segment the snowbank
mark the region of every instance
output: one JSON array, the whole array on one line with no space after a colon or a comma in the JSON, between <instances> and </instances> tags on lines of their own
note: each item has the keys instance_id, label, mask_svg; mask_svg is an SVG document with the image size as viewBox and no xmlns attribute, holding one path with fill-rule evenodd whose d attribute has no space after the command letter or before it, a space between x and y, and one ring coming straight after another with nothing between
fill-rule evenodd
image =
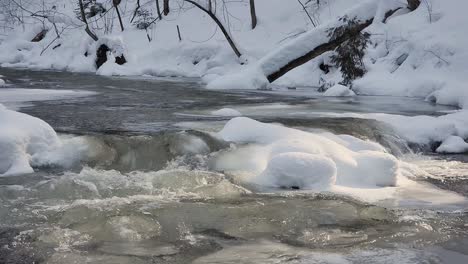
<instances>
[{"instance_id":1,"label":"snowbank","mask_svg":"<svg viewBox=\"0 0 468 264\"><path fill-rule=\"evenodd\" d=\"M228 122L217 135L224 140L237 143L248 143L250 144L220 155L215 163L218 170L243 172L248 175L247 182L265 187L281 187L320 190L328 190L334 185L354 186L366 188L373 188L385 186L395 186L400 175L398 162L396 158L385 152L384 148L374 143L361 140L348 136L339 136L327 134L313 134L272 124L261 123L245 117L237 117Z\"/></svg>"},{"instance_id":2,"label":"snowbank","mask_svg":"<svg viewBox=\"0 0 468 264\"><path fill-rule=\"evenodd\" d=\"M211 112L212 115L221 116L229 116L233 117L238 116L242 116L242 114L238 111L234 109L230 108L224 108L214 111Z\"/></svg>"},{"instance_id":3,"label":"snowbank","mask_svg":"<svg viewBox=\"0 0 468 264\"><path fill-rule=\"evenodd\" d=\"M323 96L340 97L351 96L355 96L356 94L351 90L347 87L339 84L337 84L327 89L323 94Z\"/></svg>"},{"instance_id":4,"label":"snowbank","mask_svg":"<svg viewBox=\"0 0 468 264\"><path fill-rule=\"evenodd\" d=\"M0 105L0 176L12 175L16 174L29 173L33 172L30 162L34 159L55 148L60 147L60 142L54 130L45 122L37 118L21 113L6 109L4 106Z\"/></svg>"},{"instance_id":5,"label":"snowbank","mask_svg":"<svg viewBox=\"0 0 468 264\"><path fill-rule=\"evenodd\" d=\"M387 24L378 23L373 25L369 30L372 34L372 41L375 45L369 46L365 60L366 68L370 71L360 80L356 81L354 87L358 93L364 94L381 95L411 96L422 97L440 104L456 105L462 108L468 108L468 91L467 87L468 57L468 35L464 33L466 29L462 26L468 24L468 18L464 12L468 7L468 2L456 0L431 0L422 3L418 9L413 12L405 14L399 14L393 18L389 19Z\"/></svg>"}]
</instances>

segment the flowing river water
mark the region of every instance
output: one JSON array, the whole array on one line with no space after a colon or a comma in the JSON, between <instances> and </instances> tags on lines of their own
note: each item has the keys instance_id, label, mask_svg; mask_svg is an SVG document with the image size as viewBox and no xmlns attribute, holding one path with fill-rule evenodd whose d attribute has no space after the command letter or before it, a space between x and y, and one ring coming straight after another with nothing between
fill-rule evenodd
<instances>
[{"instance_id":1,"label":"flowing river water","mask_svg":"<svg viewBox=\"0 0 468 264\"><path fill-rule=\"evenodd\" d=\"M239 110L246 116L262 122L273 122L311 132L322 131L349 135L377 142L400 159L419 166L428 173L417 182L453 192L460 197L468 197L468 157L464 155L435 155L427 148L409 145L386 124L368 119L321 117L312 113L387 113L403 115L441 115L453 108L435 105L413 98L368 97L330 98L307 96L305 90L275 91L212 91L204 89L195 79L112 78L70 73L0 69L0 73L11 83L10 88L85 90L96 93L86 97L34 102L22 105L20 111L43 119L54 128L63 140L76 141L62 159L69 162L67 168L53 166L36 168L33 174L0 178L0 263L296 263L468 263L468 211L466 204L434 203L418 203L418 192L378 202L370 202L352 196L326 192L318 193L295 190L258 191L236 181L232 176L214 168L212 159L220 152L236 146L213 136L230 118L209 114L214 110L229 107ZM78 161L74 156L84 143L94 153Z\"/></svg>"}]
</instances>

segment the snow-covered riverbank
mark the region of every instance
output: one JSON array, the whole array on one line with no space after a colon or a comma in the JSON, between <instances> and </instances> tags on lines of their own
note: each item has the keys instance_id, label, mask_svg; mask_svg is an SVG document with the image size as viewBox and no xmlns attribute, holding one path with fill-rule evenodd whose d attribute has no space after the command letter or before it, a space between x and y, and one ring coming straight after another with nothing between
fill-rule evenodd
<instances>
[{"instance_id":1,"label":"snow-covered riverbank","mask_svg":"<svg viewBox=\"0 0 468 264\"><path fill-rule=\"evenodd\" d=\"M124 1L121 10L126 31L121 33L113 10L91 25L104 42L119 46L119 50L125 54L128 62L123 65L117 65L111 59L96 71L94 62L97 45L87 35L75 16L76 1L67 0L46 15L52 18L43 20L49 33L39 42L29 42L41 28L37 23L22 25L12 24L13 29L5 31L1 44L0 65L7 67L24 67L36 69L51 69L92 72L105 75L146 75L200 77L214 89L237 88L255 89L264 85L257 80L261 72L246 70L286 45L291 45L316 29L297 1L271 0L256 0L258 24L254 30L250 29L250 17L248 1L238 1L219 4L217 12L223 23L227 25L234 40L243 54L240 60L235 56L220 31L209 17L186 2L171 1L172 12L148 29L152 41L148 42L145 31L136 29L131 21L136 1ZM467 75L468 41L463 25L468 24L464 10L468 9L467 2L456 0L426 0L412 13L403 7L383 23L377 20L365 30L371 34L371 42L368 47L363 61L368 72L364 77L355 81L353 89L358 94L378 95L411 96L419 97L442 104L449 104L463 108L468 107ZM319 66L323 63L328 64L332 53L328 52L289 72L273 84L291 87L300 86L331 86L341 81L339 69L331 65L326 74ZM327 24L363 2L379 2L374 0L347 1L343 0L328 0L307 6L313 22L318 26ZM378 10L383 9L385 5L401 5L400 0L380 2ZM56 39L51 21L56 22L62 38ZM34 11L40 7L37 3L26 2L24 7ZM153 5L145 4L142 8L155 13ZM182 41L177 38L176 25L181 29ZM25 13L25 20L38 21ZM106 33L99 29L105 26ZM235 78L225 77L234 74Z\"/></svg>"}]
</instances>

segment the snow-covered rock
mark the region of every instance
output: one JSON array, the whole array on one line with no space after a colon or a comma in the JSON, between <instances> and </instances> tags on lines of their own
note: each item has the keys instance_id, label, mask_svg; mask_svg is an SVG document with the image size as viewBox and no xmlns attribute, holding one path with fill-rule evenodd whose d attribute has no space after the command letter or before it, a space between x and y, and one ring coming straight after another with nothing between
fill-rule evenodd
<instances>
[{"instance_id":1,"label":"snow-covered rock","mask_svg":"<svg viewBox=\"0 0 468 264\"><path fill-rule=\"evenodd\" d=\"M335 184L337 172L336 164L329 158L319 155L300 152L287 152L273 156L268 163L267 168L260 175L252 180L257 184L279 188L291 188L315 190L321 191L330 189Z\"/></svg>"},{"instance_id":2,"label":"snow-covered rock","mask_svg":"<svg viewBox=\"0 0 468 264\"><path fill-rule=\"evenodd\" d=\"M34 172L29 162L36 157L42 155L50 150L59 146L60 142L54 130L45 122L37 118L21 113L6 109L4 106L0 105L0 176L12 175L16 174L29 173Z\"/></svg>"},{"instance_id":3,"label":"snow-covered rock","mask_svg":"<svg viewBox=\"0 0 468 264\"><path fill-rule=\"evenodd\" d=\"M336 84L328 89L323 93L323 96L338 97L355 96L356 94L346 86L340 84Z\"/></svg>"},{"instance_id":4,"label":"snow-covered rock","mask_svg":"<svg viewBox=\"0 0 468 264\"><path fill-rule=\"evenodd\" d=\"M215 167L220 170L243 172L246 176L242 179L253 184L269 187L297 187L316 190L326 190L335 184L344 186L366 188L372 188L386 186L395 186L400 175L400 168L398 160L393 156L385 152L384 148L376 146L376 143L361 140L350 136L344 137L310 133L273 124L262 123L245 117L237 117L228 122L217 135L224 140L237 143L249 143L243 147L238 147L230 151L222 153L217 157Z\"/></svg>"},{"instance_id":5,"label":"snow-covered rock","mask_svg":"<svg viewBox=\"0 0 468 264\"><path fill-rule=\"evenodd\" d=\"M436 152L441 153L461 153L468 152L468 143L465 142L462 137L456 136L451 136L447 138L442 142L442 143L436 150Z\"/></svg>"},{"instance_id":6,"label":"snow-covered rock","mask_svg":"<svg viewBox=\"0 0 468 264\"><path fill-rule=\"evenodd\" d=\"M242 114L238 111L234 109L230 108L224 108L214 111L211 112L212 115L221 116L226 116L231 117L242 116Z\"/></svg>"}]
</instances>

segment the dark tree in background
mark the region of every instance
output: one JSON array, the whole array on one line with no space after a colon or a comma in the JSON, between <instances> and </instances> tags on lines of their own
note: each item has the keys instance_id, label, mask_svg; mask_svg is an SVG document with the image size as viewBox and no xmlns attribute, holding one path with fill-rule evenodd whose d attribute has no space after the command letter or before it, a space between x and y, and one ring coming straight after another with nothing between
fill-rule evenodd
<instances>
[{"instance_id":1,"label":"dark tree in background","mask_svg":"<svg viewBox=\"0 0 468 264\"><path fill-rule=\"evenodd\" d=\"M166 17L169 14L170 10L169 4L169 0L163 0L163 13Z\"/></svg>"},{"instance_id":2,"label":"dark tree in background","mask_svg":"<svg viewBox=\"0 0 468 264\"><path fill-rule=\"evenodd\" d=\"M116 11L118 18L121 29L121 31L124 31L124 28L120 12L118 7L121 2L121 0L113 0L113 5Z\"/></svg>"},{"instance_id":3,"label":"dark tree in background","mask_svg":"<svg viewBox=\"0 0 468 264\"><path fill-rule=\"evenodd\" d=\"M156 5L157 13L159 20L162 20L162 16L161 14L159 0L156 0Z\"/></svg>"},{"instance_id":4,"label":"dark tree in background","mask_svg":"<svg viewBox=\"0 0 468 264\"><path fill-rule=\"evenodd\" d=\"M255 5L255 0L250 0L250 5L251 21L251 25L252 29L256 29L255 28L257 24L257 19Z\"/></svg>"}]
</instances>

